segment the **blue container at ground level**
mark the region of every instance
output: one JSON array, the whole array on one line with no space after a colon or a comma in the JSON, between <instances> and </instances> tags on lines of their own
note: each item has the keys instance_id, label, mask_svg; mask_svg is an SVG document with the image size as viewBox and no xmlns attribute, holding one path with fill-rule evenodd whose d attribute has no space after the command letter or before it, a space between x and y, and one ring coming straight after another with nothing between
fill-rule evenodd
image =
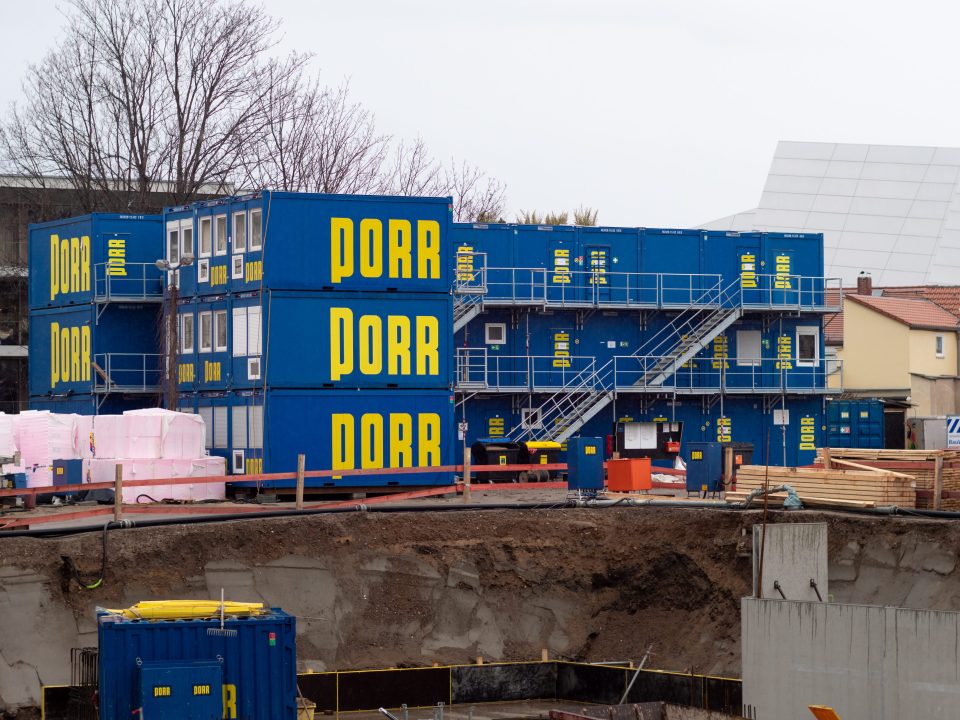
<instances>
[{"instance_id":1,"label":"blue container at ground level","mask_svg":"<svg viewBox=\"0 0 960 720\"><path fill-rule=\"evenodd\" d=\"M688 492L716 492L723 489L722 476L722 451L723 445L719 442L693 442L687 444L687 454L686 488Z\"/></svg>"},{"instance_id":2,"label":"blue container at ground level","mask_svg":"<svg viewBox=\"0 0 960 720\"><path fill-rule=\"evenodd\" d=\"M603 438L575 437L567 441L568 490L593 491L599 491L604 489L604 471L603 467L604 453L604 442Z\"/></svg>"},{"instance_id":3,"label":"blue container at ground level","mask_svg":"<svg viewBox=\"0 0 960 720\"><path fill-rule=\"evenodd\" d=\"M885 430L884 407L882 401L875 399L867 400L833 400L827 406L827 443L829 447L840 448L883 448L885 443Z\"/></svg>"},{"instance_id":4,"label":"blue container at ground level","mask_svg":"<svg viewBox=\"0 0 960 720\"><path fill-rule=\"evenodd\" d=\"M223 624L228 633L219 633L220 619L143 621L123 619L107 613L98 613L99 665L100 720L126 720L148 706L154 709L153 717L220 717L247 720L270 718L293 720L296 716L296 655L295 618L276 608L263 617L229 618ZM219 708L214 714L197 715L210 707Z\"/></svg>"},{"instance_id":5,"label":"blue container at ground level","mask_svg":"<svg viewBox=\"0 0 960 720\"><path fill-rule=\"evenodd\" d=\"M65 306L88 303L97 300L131 301L160 298L162 294L161 273L154 262L163 256L163 240L159 215L98 214L29 225L29 307L33 309Z\"/></svg>"}]
</instances>

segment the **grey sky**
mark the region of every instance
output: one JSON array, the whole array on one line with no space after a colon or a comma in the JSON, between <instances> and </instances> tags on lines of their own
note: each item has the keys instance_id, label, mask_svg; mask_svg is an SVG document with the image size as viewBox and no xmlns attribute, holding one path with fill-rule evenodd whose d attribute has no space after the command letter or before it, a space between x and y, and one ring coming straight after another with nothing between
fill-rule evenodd
<instances>
[{"instance_id":1,"label":"grey sky","mask_svg":"<svg viewBox=\"0 0 960 720\"><path fill-rule=\"evenodd\" d=\"M602 224L690 226L756 205L777 139L787 139L956 146L960 144L952 70L956 64L955 37L960 7L953 3L915 2L741 0L737 1L489 0L468 3L454 0L270 0L267 9L283 20L284 47L314 52L325 81L336 83L349 75L355 98L375 110L381 130L404 136L421 135L436 155L466 158L507 183L510 217L520 208L571 209L581 202L598 208ZM55 0L33 0L5 5L5 41L1 46L0 103L17 99L21 74L57 37L62 22Z\"/></svg>"}]
</instances>

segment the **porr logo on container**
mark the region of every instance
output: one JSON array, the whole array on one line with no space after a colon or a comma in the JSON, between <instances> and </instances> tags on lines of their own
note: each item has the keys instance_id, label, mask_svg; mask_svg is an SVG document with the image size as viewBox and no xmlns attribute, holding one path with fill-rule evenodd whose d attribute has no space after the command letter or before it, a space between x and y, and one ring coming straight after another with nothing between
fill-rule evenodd
<instances>
[{"instance_id":1,"label":"porr logo on container","mask_svg":"<svg viewBox=\"0 0 960 720\"><path fill-rule=\"evenodd\" d=\"M125 239L119 238L113 238L108 240L108 258L106 271L108 276L127 276L126 266L125 243Z\"/></svg>"},{"instance_id":2,"label":"porr logo on container","mask_svg":"<svg viewBox=\"0 0 960 720\"><path fill-rule=\"evenodd\" d=\"M86 236L61 239L57 234L51 234L50 239L50 300L55 300L58 294L85 292L90 290L90 237Z\"/></svg>"},{"instance_id":3,"label":"porr logo on container","mask_svg":"<svg viewBox=\"0 0 960 720\"><path fill-rule=\"evenodd\" d=\"M51 380L51 388L56 388L58 384L91 381L91 336L89 326L62 327L59 323L52 322L50 326Z\"/></svg>"},{"instance_id":4,"label":"porr logo on container","mask_svg":"<svg viewBox=\"0 0 960 720\"><path fill-rule=\"evenodd\" d=\"M364 278L375 278L388 277L392 279L440 279L440 223L433 220L416 220L416 263L414 268L413 245L413 226L411 221L400 219L388 219L385 243L383 221L375 218L363 218L359 224L359 242L355 241L354 221L349 218L335 218L331 219L331 281L337 285L345 278L353 277L359 266L359 275ZM386 243L387 265L384 268L384 247Z\"/></svg>"},{"instance_id":5,"label":"porr logo on container","mask_svg":"<svg viewBox=\"0 0 960 720\"><path fill-rule=\"evenodd\" d=\"M354 372L356 365L362 375L378 376L384 373L384 358L386 354L386 371L388 375L409 375L413 365L417 376L439 375L439 320L436 316L418 315L413 318L403 315L387 315L385 319L379 315L360 315L355 324L354 312L350 308L332 307L329 312L330 332L330 378L335 381ZM415 330L411 350L411 324Z\"/></svg>"},{"instance_id":6,"label":"porr logo on container","mask_svg":"<svg viewBox=\"0 0 960 720\"><path fill-rule=\"evenodd\" d=\"M377 413L364 413L359 418L359 424L355 415L348 413L333 413L331 417L332 469L424 467L441 465L441 420L438 413L391 413L384 415ZM418 453L415 459L413 448L415 439ZM359 428L359 448L357 441L358 424Z\"/></svg>"}]
</instances>

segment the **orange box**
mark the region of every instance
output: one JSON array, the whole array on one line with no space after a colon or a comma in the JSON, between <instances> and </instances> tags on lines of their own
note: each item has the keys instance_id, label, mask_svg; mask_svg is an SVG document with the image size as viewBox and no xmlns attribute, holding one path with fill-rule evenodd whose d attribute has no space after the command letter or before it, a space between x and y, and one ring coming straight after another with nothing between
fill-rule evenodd
<instances>
[{"instance_id":1,"label":"orange box","mask_svg":"<svg viewBox=\"0 0 960 720\"><path fill-rule=\"evenodd\" d=\"M607 461L607 487L610 491L619 492L626 492L640 490L648 490L652 489L651 466L651 460L647 458L629 458Z\"/></svg>"}]
</instances>

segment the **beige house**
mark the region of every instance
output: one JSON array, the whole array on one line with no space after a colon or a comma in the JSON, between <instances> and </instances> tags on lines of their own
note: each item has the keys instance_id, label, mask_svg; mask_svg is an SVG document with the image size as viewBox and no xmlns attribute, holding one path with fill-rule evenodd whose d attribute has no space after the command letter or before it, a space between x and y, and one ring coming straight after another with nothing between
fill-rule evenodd
<instances>
[{"instance_id":1,"label":"beige house","mask_svg":"<svg viewBox=\"0 0 960 720\"><path fill-rule=\"evenodd\" d=\"M858 292L849 292L844 295L842 325L842 347L837 347L836 356L842 363L843 392L847 394L883 398L904 403L910 416L931 416L955 414L959 411L960 371L958 364L958 326L960 318L928 299L875 295L868 284ZM839 387L839 375L831 378L831 387Z\"/></svg>"}]
</instances>

